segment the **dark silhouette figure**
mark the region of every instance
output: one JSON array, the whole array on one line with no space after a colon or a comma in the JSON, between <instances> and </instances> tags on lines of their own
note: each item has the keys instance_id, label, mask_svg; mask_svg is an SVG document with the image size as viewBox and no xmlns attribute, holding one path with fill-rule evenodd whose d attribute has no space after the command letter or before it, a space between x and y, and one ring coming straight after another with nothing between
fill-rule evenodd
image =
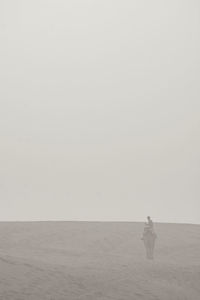
<instances>
[{"instance_id":1,"label":"dark silhouette figure","mask_svg":"<svg viewBox=\"0 0 200 300\"><path fill-rule=\"evenodd\" d=\"M150 229L153 230L154 225L152 220L150 216L148 216L147 219L147 224Z\"/></svg>"},{"instance_id":2,"label":"dark silhouette figure","mask_svg":"<svg viewBox=\"0 0 200 300\"><path fill-rule=\"evenodd\" d=\"M154 230L154 226L153 222L149 216L147 218L147 222L145 223L144 230L143 234L142 239L143 240L146 251L146 255L147 259L153 259L154 257L154 253L155 241L157 237L157 236Z\"/></svg>"}]
</instances>

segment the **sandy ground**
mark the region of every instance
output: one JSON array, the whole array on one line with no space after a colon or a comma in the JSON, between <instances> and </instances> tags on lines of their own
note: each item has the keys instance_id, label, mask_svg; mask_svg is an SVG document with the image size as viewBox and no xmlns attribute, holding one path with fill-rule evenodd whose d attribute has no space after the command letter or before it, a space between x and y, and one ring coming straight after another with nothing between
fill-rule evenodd
<instances>
[{"instance_id":1,"label":"sandy ground","mask_svg":"<svg viewBox=\"0 0 200 300\"><path fill-rule=\"evenodd\" d=\"M143 300L181 300L200 300L200 226L196 225L156 224L157 238L154 261L146 260L143 243L140 239L144 224L138 223L55 222L37 222L35 223L0 223L0 300L58 300Z\"/></svg>"}]
</instances>

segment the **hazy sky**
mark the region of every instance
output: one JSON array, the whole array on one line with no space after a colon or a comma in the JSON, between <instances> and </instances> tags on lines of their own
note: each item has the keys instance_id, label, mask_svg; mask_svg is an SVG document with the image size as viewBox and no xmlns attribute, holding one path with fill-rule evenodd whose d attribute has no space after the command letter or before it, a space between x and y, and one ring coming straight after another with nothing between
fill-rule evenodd
<instances>
[{"instance_id":1,"label":"hazy sky","mask_svg":"<svg viewBox=\"0 0 200 300\"><path fill-rule=\"evenodd\" d=\"M0 0L0 7L0 152L0 220L44 220L48 219L83 220L142 220L149 214L157 221L200 223L200 5L198 0L111 0Z\"/></svg>"}]
</instances>

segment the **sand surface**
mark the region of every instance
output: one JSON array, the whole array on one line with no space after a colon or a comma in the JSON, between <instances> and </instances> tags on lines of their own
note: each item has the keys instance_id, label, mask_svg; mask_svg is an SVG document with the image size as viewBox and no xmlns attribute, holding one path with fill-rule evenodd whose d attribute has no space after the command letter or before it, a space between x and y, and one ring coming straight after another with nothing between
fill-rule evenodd
<instances>
[{"instance_id":1,"label":"sand surface","mask_svg":"<svg viewBox=\"0 0 200 300\"><path fill-rule=\"evenodd\" d=\"M0 300L80 300L143 300L181 300L200 300L200 225L156 224L156 230L158 237L156 244L154 261L146 260L143 243L140 239L143 228L143 223L56 222L45 222L25 223L0 223Z\"/></svg>"}]
</instances>

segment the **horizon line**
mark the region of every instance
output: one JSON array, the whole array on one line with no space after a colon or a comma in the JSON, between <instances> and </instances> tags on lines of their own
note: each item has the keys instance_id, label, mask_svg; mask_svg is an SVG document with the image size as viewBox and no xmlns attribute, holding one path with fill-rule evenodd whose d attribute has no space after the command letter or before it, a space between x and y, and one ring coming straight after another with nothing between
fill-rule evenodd
<instances>
[{"instance_id":1,"label":"horizon line","mask_svg":"<svg viewBox=\"0 0 200 300\"><path fill-rule=\"evenodd\" d=\"M0 223L32 223L57 222L66 222L70 223L74 222L81 223L143 223L146 221L122 220L74 220L67 220L61 219L63 220L55 219L49 219L47 220L0 220ZM154 221L155 224L168 224L187 225L200 225L200 223L184 222L174 222L158 221Z\"/></svg>"}]
</instances>

